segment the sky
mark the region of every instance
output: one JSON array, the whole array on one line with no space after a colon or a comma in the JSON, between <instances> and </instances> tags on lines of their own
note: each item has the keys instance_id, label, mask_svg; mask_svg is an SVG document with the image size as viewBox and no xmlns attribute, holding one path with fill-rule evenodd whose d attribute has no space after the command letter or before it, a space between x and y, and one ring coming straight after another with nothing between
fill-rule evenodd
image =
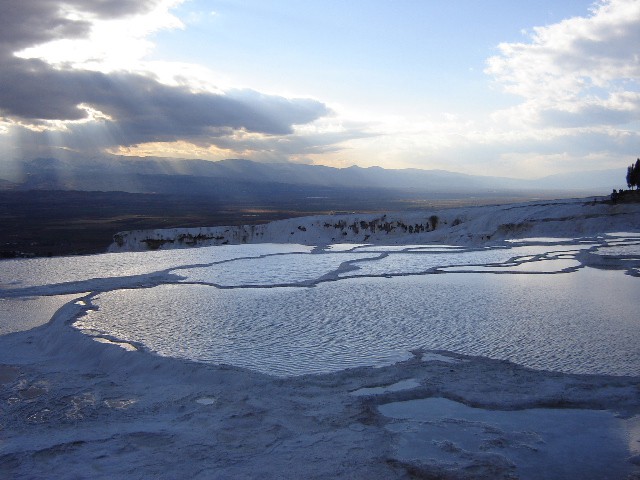
<instances>
[{"instance_id":1,"label":"sky","mask_svg":"<svg viewBox=\"0 0 640 480\"><path fill-rule=\"evenodd\" d=\"M84 155L158 156L215 160L243 158L267 162L293 162L337 166L440 169L471 174L529 178L574 171L619 168L624 172L640 153L640 0L532 0L526 1L498 0L305 0L0 0L0 161L47 156Z\"/></svg>"}]
</instances>

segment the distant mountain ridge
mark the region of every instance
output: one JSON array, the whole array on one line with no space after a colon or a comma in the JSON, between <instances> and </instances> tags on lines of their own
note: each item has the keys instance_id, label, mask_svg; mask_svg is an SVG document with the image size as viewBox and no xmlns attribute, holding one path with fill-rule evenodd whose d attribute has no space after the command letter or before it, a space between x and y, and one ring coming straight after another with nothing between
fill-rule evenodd
<instances>
[{"instance_id":1,"label":"distant mountain ridge","mask_svg":"<svg viewBox=\"0 0 640 480\"><path fill-rule=\"evenodd\" d=\"M71 159L41 158L10 164L0 163L0 189L22 189L105 191L124 191L134 193L185 193L205 195L215 189L240 187L254 189L269 184L284 189L285 185L302 187L306 186L339 189L397 189L436 193L453 192L462 193L533 190L555 190L576 191L581 194L605 194L624 185L624 171L611 170L555 175L535 180L527 180L490 176L477 176L440 170L365 168L354 166L345 168L289 163L263 163L242 159L231 159L214 162L203 160L181 160L160 158L102 157L90 159L77 157Z\"/></svg>"}]
</instances>

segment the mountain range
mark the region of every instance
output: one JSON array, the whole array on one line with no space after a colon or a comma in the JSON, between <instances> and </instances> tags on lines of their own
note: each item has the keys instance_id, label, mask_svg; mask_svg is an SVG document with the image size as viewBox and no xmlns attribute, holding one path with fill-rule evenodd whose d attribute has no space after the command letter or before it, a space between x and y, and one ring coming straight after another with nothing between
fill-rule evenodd
<instances>
[{"instance_id":1,"label":"mountain range","mask_svg":"<svg viewBox=\"0 0 640 480\"><path fill-rule=\"evenodd\" d=\"M624 169L579 172L549 176L533 180L527 180L503 177L471 175L440 170L365 168L354 166L346 168L290 163L263 163L240 159L217 161L168 159L164 158L106 157L91 158L72 157L67 159L53 158L39 158L18 162L6 163L0 162L0 190L67 190L90 191L121 191L133 193L157 193L206 196L235 195L244 190L272 195L282 190L292 191L301 190L311 195L327 193L334 189L365 189L402 191L439 197L448 195L530 194L534 192L563 192L569 195L586 195L607 194L614 188L624 187Z\"/></svg>"},{"instance_id":2,"label":"mountain range","mask_svg":"<svg viewBox=\"0 0 640 480\"><path fill-rule=\"evenodd\" d=\"M592 197L604 195L621 186L626 171L585 172L530 180L468 175L440 170L364 168L358 167L340 168L288 163L261 163L240 159L217 161L116 157L86 158L67 154L58 158L37 158L21 161L0 160L0 257L27 255L62 255L105 251L117 232L126 230L256 224L300 216L349 212L417 211L426 209L511 203L537 199L556 199L570 197Z\"/></svg>"}]
</instances>

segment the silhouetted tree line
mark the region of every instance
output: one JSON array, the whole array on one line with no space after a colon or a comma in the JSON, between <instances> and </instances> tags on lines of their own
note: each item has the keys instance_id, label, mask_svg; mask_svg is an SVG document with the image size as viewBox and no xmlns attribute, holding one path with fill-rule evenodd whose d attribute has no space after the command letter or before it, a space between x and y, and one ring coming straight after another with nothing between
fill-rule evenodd
<instances>
[{"instance_id":1,"label":"silhouetted tree line","mask_svg":"<svg viewBox=\"0 0 640 480\"><path fill-rule=\"evenodd\" d=\"M627 203L630 202L640 202L640 158L638 158L634 164L632 164L627 168L626 181L629 190L624 191L621 189L617 191L614 189L611 195L611 202L615 204L619 201Z\"/></svg>"},{"instance_id":2,"label":"silhouetted tree line","mask_svg":"<svg viewBox=\"0 0 640 480\"><path fill-rule=\"evenodd\" d=\"M627 172L626 179L628 188L632 189L633 187L640 188L640 157L636 162L628 167Z\"/></svg>"},{"instance_id":3,"label":"silhouetted tree line","mask_svg":"<svg viewBox=\"0 0 640 480\"><path fill-rule=\"evenodd\" d=\"M333 224L325 222L323 227L328 228L340 229L343 235L347 236L347 230L352 230L356 235L363 231L369 231L376 234L376 231L389 233L397 229L401 229L405 232L414 233L428 232L437 229L439 222L439 218L435 215L430 216L428 220L423 224L407 225L400 221L385 221L386 215L382 217L369 222L363 221L357 222L355 221L351 224L347 224L346 220L341 220ZM460 224L460 220L457 219L454 225Z\"/></svg>"}]
</instances>

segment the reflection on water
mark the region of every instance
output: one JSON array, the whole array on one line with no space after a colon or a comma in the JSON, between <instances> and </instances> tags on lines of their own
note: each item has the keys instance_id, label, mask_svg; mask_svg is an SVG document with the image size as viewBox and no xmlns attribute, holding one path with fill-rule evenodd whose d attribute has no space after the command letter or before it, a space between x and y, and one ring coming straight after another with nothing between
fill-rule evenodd
<instances>
[{"instance_id":1,"label":"reflection on water","mask_svg":"<svg viewBox=\"0 0 640 480\"><path fill-rule=\"evenodd\" d=\"M42 325L50 321L55 312L63 306L77 297L77 295L58 295L60 296L48 297L42 296L11 299L0 298L0 335L21 331L29 330Z\"/></svg>"},{"instance_id":2,"label":"reflection on water","mask_svg":"<svg viewBox=\"0 0 640 480\"><path fill-rule=\"evenodd\" d=\"M176 270L179 275L185 277L185 282L209 283L222 286L253 285L273 285L310 282L314 280L328 272L338 269L342 263L351 259L360 259L377 258L376 254L366 254L356 255L343 253L339 254L326 253L319 255L305 255L295 254L287 255L285 259L281 255L261 258L240 259L210 266Z\"/></svg>"},{"instance_id":3,"label":"reflection on water","mask_svg":"<svg viewBox=\"0 0 640 480\"><path fill-rule=\"evenodd\" d=\"M270 244L256 244L254 245L232 245L216 247L206 247L195 249L172 250L149 252L129 252L125 253L47 258L3 260L0 272L0 288L6 289L55 284L69 282L76 282L96 278L108 278L147 274L167 269L188 265L221 262L243 257L255 257L285 253L309 253L313 247L291 244L284 245Z\"/></svg>"},{"instance_id":4,"label":"reflection on water","mask_svg":"<svg viewBox=\"0 0 640 480\"><path fill-rule=\"evenodd\" d=\"M506 359L531 367L571 372L640 375L640 346L638 279L619 272L585 268L572 273L543 275L497 275L477 273L458 273L387 278L358 278L322 283L312 288L220 289L204 285L164 285L149 289L116 291L98 295L93 304L100 308L79 320L77 327L105 332L114 337L142 343L160 354L216 363L228 363L278 375L333 371L361 365L383 365L406 357L409 350L421 347Z\"/></svg>"},{"instance_id":5,"label":"reflection on water","mask_svg":"<svg viewBox=\"0 0 640 480\"><path fill-rule=\"evenodd\" d=\"M407 461L420 461L427 465L467 465L471 458L494 459L509 459L513 466L509 478L528 479L552 478L592 480L633 478L629 455L635 450L627 447L627 443L637 443L638 436L633 431L640 418L622 419L609 411L549 408L504 411L475 408L443 398L427 398L385 404L379 407L380 413L395 420L386 425L387 429L396 433L398 458Z\"/></svg>"},{"instance_id":6,"label":"reflection on water","mask_svg":"<svg viewBox=\"0 0 640 480\"><path fill-rule=\"evenodd\" d=\"M578 268L581 264L576 260L560 257L552 259L535 261L527 259L517 259L523 263L512 263L504 265L490 266L483 265L479 266L459 266L447 267L442 271L451 272L468 272L519 273L556 273Z\"/></svg>"},{"instance_id":7,"label":"reflection on water","mask_svg":"<svg viewBox=\"0 0 640 480\"><path fill-rule=\"evenodd\" d=\"M415 249L408 251L401 251L389 255L374 262L362 262L357 264L358 270L354 272L350 271L342 273L341 276L372 276L406 274L417 274L439 269L453 271L457 268L464 271L473 270L481 270L488 265L500 266L503 270L510 266L520 265L524 262L531 262L531 266L538 260L549 258L555 258L560 254L569 252L574 254L591 246L587 245L564 245L562 246L554 246L552 250L547 246L520 246L509 248L496 247L473 250L446 250L439 252ZM481 268L468 268L471 266L478 266ZM527 269L522 266L518 269ZM538 267L532 267L533 271Z\"/></svg>"}]
</instances>

